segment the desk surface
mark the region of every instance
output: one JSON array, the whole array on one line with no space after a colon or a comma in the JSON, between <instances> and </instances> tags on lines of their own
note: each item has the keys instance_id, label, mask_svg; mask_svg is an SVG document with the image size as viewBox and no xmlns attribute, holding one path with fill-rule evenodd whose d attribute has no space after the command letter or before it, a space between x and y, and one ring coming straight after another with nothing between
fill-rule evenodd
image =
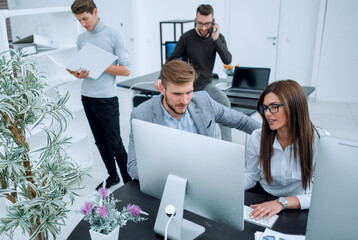
<instances>
[{"instance_id":1,"label":"desk surface","mask_svg":"<svg viewBox=\"0 0 358 240\"><path fill-rule=\"evenodd\" d=\"M154 233L154 225L160 202L159 200L141 192L137 181L131 181L115 191L114 194L116 198L122 200L117 205L119 209L130 203L139 205L143 210L149 213L148 220L137 223L129 222L125 227L120 230L120 240L132 239L139 240L163 239L164 238ZM244 231L241 232L218 223L189 212L185 211L184 217L189 220L197 223L205 227L206 231L197 239L239 239L243 240L248 239L254 239L254 233L257 231L264 231L264 228L250 223L245 222ZM280 213L278 219L272 228L273 230L288 234L299 234L304 235L306 227L308 214L308 210L285 210ZM68 240L74 240L81 239L83 240L90 239L89 230L89 224L83 220L77 226L70 235ZM271 200L274 198L264 195L246 192L245 195L245 205Z\"/></svg>"},{"instance_id":2,"label":"desk surface","mask_svg":"<svg viewBox=\"0 0 358 240\"><path fill-rule=\"evenodd\" d=\"M145 94L159 94L159 90L154 87L154 83L160 76L160 71L156 72L145 75L118 83L117 86L131 89L143 92ZM257 101L259 99L240 97L228 97L231 103L232 107L235 107L251 109L256 109ZM306 86L302 86L303 89L307 97L316 89L314 87ZM223 78L218 80L213 80L214 84L216 82L225 81Z\"/></svg>"}]
</instances>

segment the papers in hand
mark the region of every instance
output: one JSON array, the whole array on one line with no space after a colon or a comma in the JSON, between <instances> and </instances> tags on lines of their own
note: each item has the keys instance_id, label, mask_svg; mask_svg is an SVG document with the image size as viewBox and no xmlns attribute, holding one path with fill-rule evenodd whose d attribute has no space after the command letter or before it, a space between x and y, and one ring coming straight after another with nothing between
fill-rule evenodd
<instances>
[{"instance_id":1,"label":"papers in hand","mask_svg":"<svg viewBox=\"0 0 358 240\"><path fill-rule=\"evenodd\" d=\"M76 71L80 72L83 69L89 71L89 78L97 79L118 57L106 51L91 44L87 43L79 52L74 51L74 49L70 49L53 53L47 55L51 60L61 67L63 67L72 71Z\"/></svg>"}]
</instances>

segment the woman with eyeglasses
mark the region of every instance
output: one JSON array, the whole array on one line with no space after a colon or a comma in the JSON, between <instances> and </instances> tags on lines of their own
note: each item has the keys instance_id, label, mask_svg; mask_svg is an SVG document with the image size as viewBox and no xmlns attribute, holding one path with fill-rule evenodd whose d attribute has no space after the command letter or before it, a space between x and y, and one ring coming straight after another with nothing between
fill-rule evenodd
<instances>
[{"instance_id":1,"label":"woman with eyeglasses","mask_svg":"<svg viewBox=\"0 0 358 240\"><path fill-rule=\"evenodd\" d=\"M284 209L308 209L310 205L312 182L317 153L317 146L320 136L324 135L324 131L313 126L310 120L307 102L305 94L301 86L296 82L292 80L275 81L266 87L258 100L257 108L263 120L262 128L254 131L251 136L246 152L245 177L245 190L268 194L279 198L275 200L251 205L253 209L250 217L260 219L265 216L269 218Z\"/></svg>"}]
</instances>

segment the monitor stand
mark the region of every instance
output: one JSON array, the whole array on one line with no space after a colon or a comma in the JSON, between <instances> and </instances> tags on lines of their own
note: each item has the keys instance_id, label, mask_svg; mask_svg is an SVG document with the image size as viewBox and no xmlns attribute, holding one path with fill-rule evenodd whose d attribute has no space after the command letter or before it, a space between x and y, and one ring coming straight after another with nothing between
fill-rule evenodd
<instances>
[{"instance_id":1,"label":"monitor stand","mask_svg":"<svg viewBox=\"0 0 358 240\"><path fill-rule=\"evenodd\" d=\"M156 220L154 228L155 232L163 236L164 236L165 232L165 228L169 218L166 213L165 209L167 205L173 205L176 209L176 214L170 223L168 230L168 238L173 240L190 239L194 239L201 235L205 230L205 228L199 225L184 219L183 217L184 209L184 203L185 195L186 191L187 179L182 178L171 174L169 174L167 179L161 201Z\"/></svg>"}]
</instances>

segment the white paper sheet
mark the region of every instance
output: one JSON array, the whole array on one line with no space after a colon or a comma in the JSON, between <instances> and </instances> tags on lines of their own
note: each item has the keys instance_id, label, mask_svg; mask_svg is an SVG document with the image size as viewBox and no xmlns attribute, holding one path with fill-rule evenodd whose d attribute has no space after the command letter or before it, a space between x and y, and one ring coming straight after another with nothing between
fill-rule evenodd
<instances>
[{"instance_id":1,"label":"white paper sheet","mask_svg":"<svg viewBox=\"0 0 358 240\"><path fill-rule=\"evenodd\" d=\"M106 51L91 44L87 43L78 53L74 52L74 49L70 49L53 53L47 56L55 63L61 67L63 67L72 71L76 71L80 72L82 69L89 70L89 78L97 79L118 57Z\"/></svg>"},{"instance_id":2,"label":"white paper sheet","mask_svg":"<svg viewBox=\"0 0 358 240\"><path fill-rule=\"evenodd\" d=\"M268 228L266 228L264 232L260 238L258 239L261 240L265 239L265 236L271 236L275 237L275 240L305 240L305 236L303 235L297 235L285 234L275 231L272 230ZM255 236L256 238L256 233ZM269 237L268 239L270 239Z\"/></svg>"}]
</instances>

